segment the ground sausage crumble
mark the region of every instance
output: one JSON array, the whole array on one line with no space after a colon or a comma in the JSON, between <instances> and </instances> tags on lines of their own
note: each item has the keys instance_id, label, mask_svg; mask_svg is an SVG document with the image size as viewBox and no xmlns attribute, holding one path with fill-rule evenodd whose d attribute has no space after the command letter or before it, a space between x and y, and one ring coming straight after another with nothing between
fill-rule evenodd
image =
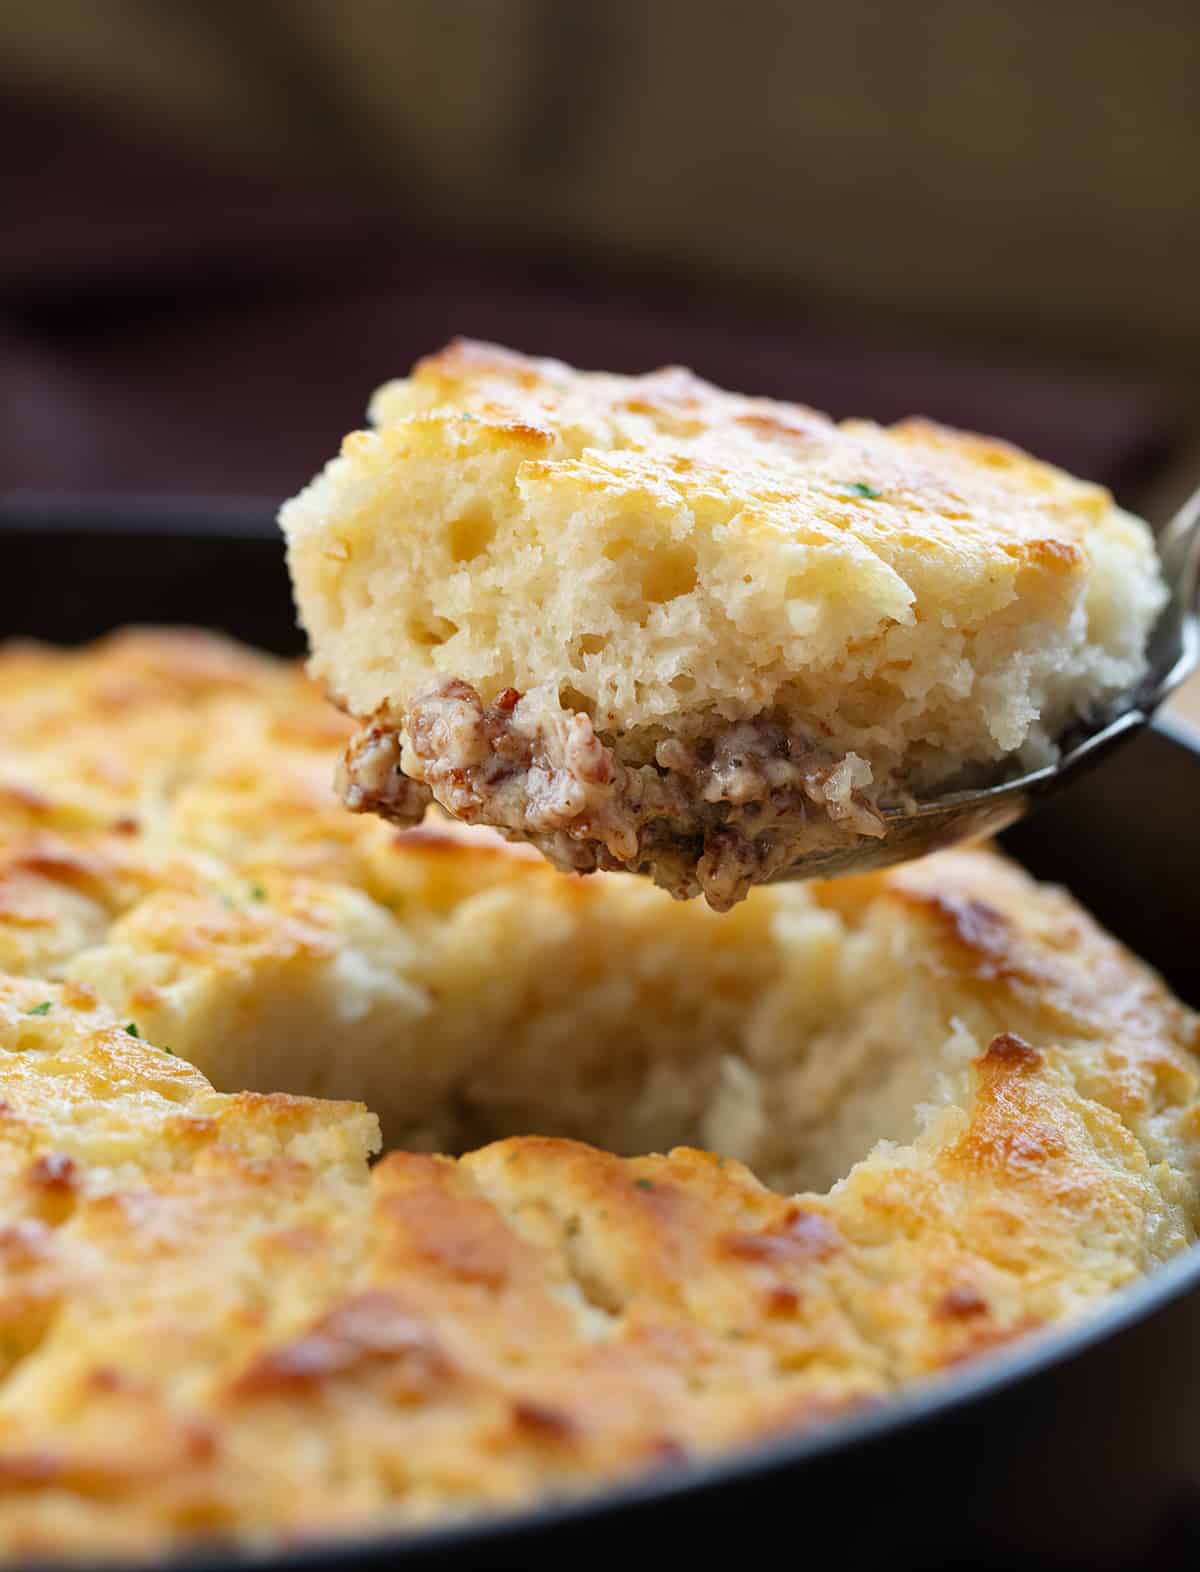
<instances>
[{"instance_id":1,"label":"ground sausage crumble","mask_svg":"<svg viewBox=\"0 0 1200 1572\"><path fill-rule=\"evenodd\" d=\"M418 823L432 800L461 821L491 825L511 839L531 842L556 866L569 871L624 870L647 874L679 899L703 895L711 907L722 912L805 853L884 834L884 819L866 794L873 781L869 764L853 752L837 758L818 743L765 716L721 725L695 746L670 737L657 743L652 764L623 763L618 748L598 736L587 714L562 710L555 697L506 689L487 705L468 683L452 678L412 700L405 711L384 705L350 742L340 774L339 790L352 811L373 812L402 825Z\"/></svg>"}]
</instances>

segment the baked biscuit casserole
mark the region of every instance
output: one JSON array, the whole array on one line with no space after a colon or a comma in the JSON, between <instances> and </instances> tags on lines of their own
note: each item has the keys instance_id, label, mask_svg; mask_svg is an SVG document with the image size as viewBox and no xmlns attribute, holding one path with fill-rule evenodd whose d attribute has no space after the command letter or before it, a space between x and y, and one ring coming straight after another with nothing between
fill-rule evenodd
<instances>
[{"instance_id":1,"label":"baked biscuit casserole","mask_svg":"<svg viewBox=\"0 0 1200 1572\"><path fill-rule=\"evenodd\" d=\"M345 759L347 804L415 824L432 798L457 817L531 843L565 870L630 869L722 910L798 859L886 835L885 809L993 775L1008 763L1048 762L1063 731L1137 682L1162 590L1150 532L1107 494L998 442L911 419L887 430L860 420L837 425L808 408L727 394L676 368L638 377L588 374L484 345L458 342L374 396L371 431L351 434L337 459L280 515L315 673L362 725Z\"/></svg>"},{"instance_id":2,"label":"baked biscuit casserole","mask_svg":"<svg viewBox=\"0 0 1200 1572\"><path fill-rule=\"evenodd\" d=\"M295 669L199 634L129 633L76 653L16 647L0 654L0 1545L6 1555L152 1555L213 1540L252 1547L442 1520L580 1492L785 1429L816 1425L1015 1339L1076 1316L1194 1240L1200 1207L1197 1021L1069 899L983 849L948 852L885 875L758 891L726 918L625 875L564 878L527 850L435 820L407 833L342 811L328 783L350 729Z\"/></svg>"}]
</instances>

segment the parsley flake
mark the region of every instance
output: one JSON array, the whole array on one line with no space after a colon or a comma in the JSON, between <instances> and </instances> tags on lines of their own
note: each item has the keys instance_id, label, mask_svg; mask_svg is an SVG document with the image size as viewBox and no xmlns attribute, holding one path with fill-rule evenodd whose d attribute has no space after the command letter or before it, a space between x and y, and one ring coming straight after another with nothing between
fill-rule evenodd
<instances>
[{"instance_id":1,"label":"parsley flake","mask_svg":"<svg viewBox=\"0 0 1200 1572\"><path fill-rule=\"evenodd\" d=\"M127 1034L136 1039L140 1039L141 1035L139 1030L135 1022L131 1021L125 1024L124 1030Z\"/></svg>"},{"instance_id":2,"label":"parsley flake","mask_svg":"<svg viewBox=\"0 0 1200 1572\"><path fill-rule=\"evenodd\" d=\"M264 886L260 884L256 884L251 887L250 893L253 900L260 902L266 900L267 892Z\"/></svg>"},{"instance_id":3,"label":"parsley flake","mask_svg":"<svg viewBox=\"0 0 1200 1572\"><path fill-rule=\"evenodd\" d=\"M161 1051L165 1054L172 1057L176 1056L173 1049L166 1045L163 1045Z\"/></svg>"},{"instance_id":4,"label":"parsley flake","mask_svg":"<svg viewBox=\"0 0 1200 1572\"><path fill-rule=\"evenodd\" d=\"M650 1191L654 1189L653 1181L647 1178L640 1177L635 1180L636 1187L646 1191Z\"/></svg>"},{"instance_id":5,"label":"parsley flake","mask_svg":"<svg viewBox=\"0 0 1200 1572\"><path fill-rule=\"evenodd\" d=\"M32 1007L25 1014L32 1016L44 1016L48 1014L52 1007L52 1001L46 1000Z\"/></svg>"},{"instance_id":6,"label":"parsley flake","mask_svg":"<svg viewBox=\"0 0 1200 1572\"><path fill-rule=\"evenodd\" d=\"M881 491L862 481L846 483L846 489L851 493L857 496L868 499L877 499L882 495Z\"/></svg>"}]
</instances>

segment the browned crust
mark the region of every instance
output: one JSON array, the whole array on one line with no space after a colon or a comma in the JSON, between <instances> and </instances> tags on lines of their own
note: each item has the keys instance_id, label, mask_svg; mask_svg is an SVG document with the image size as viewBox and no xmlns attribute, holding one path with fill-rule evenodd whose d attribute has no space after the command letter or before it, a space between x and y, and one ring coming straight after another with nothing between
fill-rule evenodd
<instances>
[{"instance_id":1,"label":"browned crust","mask_svg":"<svg viewBox=\"0 0 1200 1572\"><path fill-rule=\"evenodd\" d=\"M552 447L564 398L584 398L586 388L601 381L556 361L527 356L498 345L460 338L416 364L410 381L423 393L427 409L414 418L444 420L465 409L479 413L497 436L534 449ZM746 429L783 452L826 441L834 427L828 417L806 406L785 401L747 398L721 390L681 366L668 366L624 381L626 392L596 391L594 413L599 421L608 407L652 417L667 431L705 432L718 439L727 430ZM949 427L924 417L910 417L888 428L895 441L896 487L914 513L914 531L919 534L921 511L933 501L945 507L967 506L949 481L936 481L921 453L944 455L975 475L1032 496L1067 478L1002 439ZM1094 511L1112 504L1104 488L1070 481L1080 517L1072 519L1069 509L1044 520L1041 529L996 536L997 553L1015 566L1055 577L1080 575L1087 563L1079 536ZM655 460L666 470L686 469L689 463L666 456ZM867 430L867 423L853 419L842 423L845 431Z\"/></svg>"},{"instance_id":2,"label":"browned crust","mask_svg":"<svg viewBox=\"0 0 1200 1572\"><path fill-rule=\"evenodd\" d=\"M893 922L909 936L924 987L944 988L978 1032L958 1120L924 1145L863 1161L830 1196L775 1194L736 1162L690 1148L626 1160L578 1143L533 1136L496 1143L456 1160L395 1152L367 1171L361 1111L279 1093L217 1095L191 1066L127 1032L83 986L41 976L0 979L0 1540L7 1555L159 1555L205 1538L262 1546L388 1526L587 1489L786 1429L821 1424L1058 1320L1118 1287L1193 1235L1200 1117L1196 1018L1071 902L982 851L957 851L887 874L823 885L812 896L856 932ZM287 725L295 741L277 755L278 779L237 796L246 758L210 755L203 817L276 833L279 866L319 842L326 876L356 888L416 890L422 914L505 877L591 908L609 898L604 883L560 880L532 859L435 821L400 836L346 815L314 784L335 745L316 694L286 667L186 647L177 683L169 639L115 641L85 658L20 651L0 659L0 684L62 682L63 715L88 716L92 688L143 695L122 720L200 714L217 694L257 694L261 737ZM52 829L31 824L18 800L0 807L0 874L116 912L130 899L176 919L189 941L235 965L260 932L255 898L213 907L151 857L149 829L114 831L139 784L116 780L96 821L71 817L70 780L41 785ZM309 943L299 909L289 942Z\"/></svg>"}]
</instances>

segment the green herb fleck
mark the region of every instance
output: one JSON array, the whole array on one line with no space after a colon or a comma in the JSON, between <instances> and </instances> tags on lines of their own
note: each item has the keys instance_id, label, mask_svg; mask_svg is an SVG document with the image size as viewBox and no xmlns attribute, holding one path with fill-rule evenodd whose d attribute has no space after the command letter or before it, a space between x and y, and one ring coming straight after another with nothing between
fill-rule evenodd
<instances>
[{"instance_id":1,"label":"green herb fleck","mask_svg":"<svg viewBox=\"0 0 1200 1572\"><path fill-rule=\"evenodd\" d=\"M52 1001L45 1000L29 1009L25 1014L33 1016L44 1016L48 1014L52 1007Z\"/></svg>"},{"instance_id":2,"label":"green herb fleck","mask_svg":"<svg viewBox=\"0 0 1200 1572\"><path fill-rule=\"evenodd\" d=\"M267 896L267 892L264 886L260 884L256 884L251 887L250 892L252 899L258 902L265 901Z\"/></svg>"},{"instance_id":3,"label":"green herb fleck","mask_svg":"<svg viewBox=\"0 0 1200 1572\"><path fill-rule=\"evenodd\" d=\"M744 1340L747 1335L743 1329L738 1327L731 1327L726 1331L725 1335L727 1339L737 1341Z\"/></svg>"},{"instance_id":4,"label":"green herb fleck","mask_svg":"<svg viewBox=\"0 0 1200 1572\"><path fill-rule=\"evenodd\" d=\"M578 1216L574 1215L567 1219L565 1229L567 1237L572 1238L578 1236L581 1230L581 1223Z\"/></svg>"},{"instance_id":5,"label":"green herb fleck","mask_svg":"<svg viewBox=\"0 0 1200 1572\"><path fill-rule=\"evenodd\" d=\"M856 481L854 482L846 483L846 489L853 494L863 498L876 499L882 495L881 491L864 482Z\"/></svg>"},{"instance_id":6,"label":"green herb fleck","mask_svg":"<svg viewBox=\"0 0 1200 1572\"><path fill-rule=\"evenodd\" d=\"M459 418L466 422L475 423L477 419L475 415L466 411L462 411Z\"/></svg>"},{"instance_id":7,"label":"green herb fleck","mask_svg":"<svg viewBox=\"0 0 1200 1572\"><path fill-rule=\"evenodd\" d=\"M173 1049L167 1045L163 1045L161 1051L165 1054L172 1057L176 1056Z\"/></svg>"},{"instance_id":8,"label":"green herb fleck","mask_svg":"<svg viewBox=\"0 0 1200 1572\"><path fill-rule=\"evenodd\" d=\"M124 1030L127 1034L136 1039L140 1039L141 1035L139 1030L135 1022L131 1021L125 1024Z\"/></svg>"},{"instance_id":9,"label":"green herb fleck","mask_svg":"<svg viewBox=\"0 0 1200 1572\"><path fill-rule=\"evenodd\" d=\"M654 1189L653 1181L647 1178L639 1177L634 1181L637 1187L645 1191L650 1191Z\"/></svg>"}]
</instances>

